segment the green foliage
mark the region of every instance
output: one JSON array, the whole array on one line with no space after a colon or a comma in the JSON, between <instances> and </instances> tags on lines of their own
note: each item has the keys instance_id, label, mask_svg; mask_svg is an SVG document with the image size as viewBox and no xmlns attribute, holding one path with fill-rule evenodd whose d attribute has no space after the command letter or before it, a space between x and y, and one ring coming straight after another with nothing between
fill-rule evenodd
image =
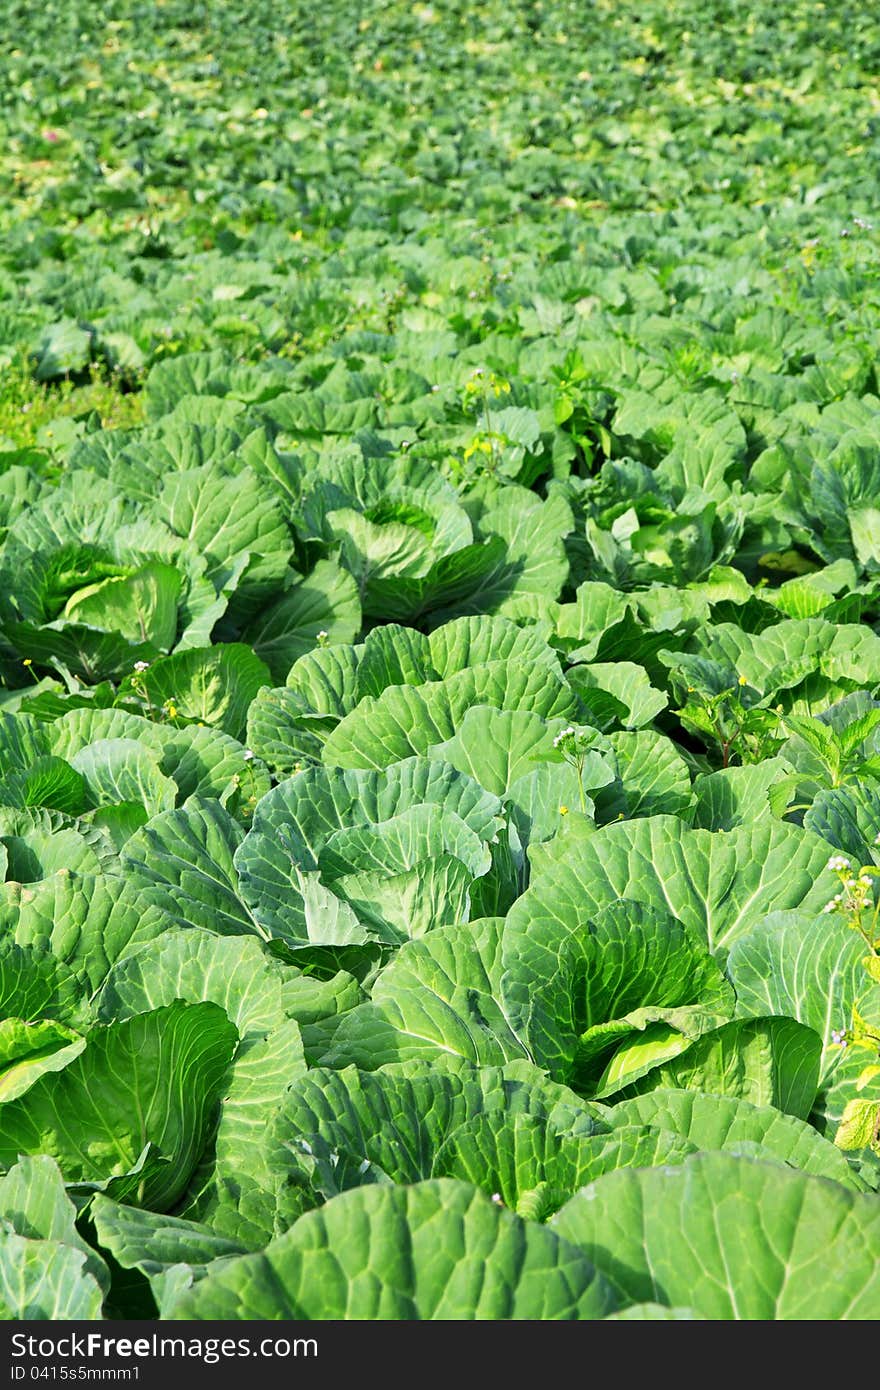
<instances>
[{"instance_id":1,"label":"green foliage","mask_svg":"<svg viewBox=\"0 0 880 1390\"><path fill-rule=\"evenodd\" d=\"M880 55L869 6L678 1L305 4L7 0L0 43L0 405L0 1319L871 1319L880 1293L880 423L878 234L869 223L880 128L867 103Z\"/></svg>"}]
</instances>

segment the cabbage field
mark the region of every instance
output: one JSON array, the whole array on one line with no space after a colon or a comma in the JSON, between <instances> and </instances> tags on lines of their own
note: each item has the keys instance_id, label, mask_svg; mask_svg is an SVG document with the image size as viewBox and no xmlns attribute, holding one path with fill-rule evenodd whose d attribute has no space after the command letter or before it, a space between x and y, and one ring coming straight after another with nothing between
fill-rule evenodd
<instances>
[{"instance_id":1,"label":"cabbage field","mask_svg":"<svg viewBox=\"0 0 880 1390\"><path fill-rule=\"evenodd\" d=\"M5 0L0 46L0 1142L0 1317L11 1320L315 1320L872 1319L880 1316L880 366L880 25L860 0L480 0Z\"/></svg>"}]
</instances>

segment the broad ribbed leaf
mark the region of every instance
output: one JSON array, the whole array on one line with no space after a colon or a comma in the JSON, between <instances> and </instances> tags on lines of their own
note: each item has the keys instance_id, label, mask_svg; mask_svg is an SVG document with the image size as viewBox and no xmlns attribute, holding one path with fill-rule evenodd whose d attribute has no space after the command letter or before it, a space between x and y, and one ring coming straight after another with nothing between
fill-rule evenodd
<instances>
[{"instance_id":1,"label":"broad ribbed leaf","mask_svg":"<svg viewBox=\"0 0 880 1390\"><path fill-rule=\"evenodd\" d=\"M208 1000L223 1009L243 1041L253 1035L262 1036L284 1020L283 985L286 973L281 965L266 954L261 944L252 938L220 936L196 927L185 930L167 930L161 937L132 948L111 969L95 1005L100 1022L114 1022L169 1005L175 1000L198 1002Z\"/></svg>"},{"instance_id":2,"label":"broad ribbed leaf","mask_svg":"<svg viewBox=\"0 0 880 1390\"><path fill-rule=\"evenodd\" d=\"M694 827L715 831L729 831L739 826L753 825L759 819L765 819L772 816L769 797L771 787L788 773L787 765L781 759L773 758L757 764L734 767L697 777L694 783L695 806L693 820ZM820 827L805 821L806 827L829 838Z\"/></svg>"},{"instance_id":3,"label":"broad ribbed leaf","mask_svg":"<svg viewBox=\"0 0 880 1390\"><path fill-rule=\"evenodd\" d=\"M361 608L356 584L350 575L332 562L320 560L311 574L297 581L249 625L246 636L257 655L267 663L275 679L283 682L298 658L311 651L318 644L318 637L340 644L353 642L361 627Z\"/></svg>"},{"instance_id":4,"label":"broad ribbed leaf","mask_svg":"<svg viewBox=\"0 0 880 1390\"><path fill-rule=\"evenodd\" d=\"M238 1038L235 1028L215 1004L177 1004L91 1031L84 1051L61 1072L40 1077L23 1099L0 1105L0 1164L10 1166L20 1154L49 1154L57 1160L66 1181L87 1186L130 1173L149 1144L168 1162L146 1180L139 1202L160 1210L175 1204L208 1138L221 1086Z\"/></svg>"},{"instance_id":5,"label":"broad ribbed leaf","mask_svg":"<svg viewBox=\"0 0 880 1390\"><path fill-rule=\"evenodd\" d=\"M77 590L65 605L62 616L71 622L121 634L129 644L149 644L156 652L167 651L174 645L178 624L178 606L182 584L181 574L171 565L155 562L142 567L128 577L110 577Z\"/></svg>"},{"instance_id":6,"label":"broad ribbed leaf","mask_svg":"<svg viewBox=\"0 0 880 1390\"><path fill-rule=\"evenodd\" d=\"M500 828L499 802L450 765L412 757L384 771L312 768L279 785L258 804L250 832L236 853L235 866L244 900L264 930L293 944L323 941L326 945L366 939L371 933L390 945L449 921L467 920L469 887L477 873L485 873L491 864L484 844L495 839Z\"/></svg>"},{"instance_id":7,"label":"broad ribbed leaf","mask_svg":"<svg viewBox=\"0 0 880 1390\"><path fill-rule=\"evenodd\" d=\"M860 864L869 864L877 861L877 838L880 833L880 790L866 781L859 784L820 791L803 817L805 826Z\"/></svg>"},{"instance_id":8,"label":"broad ribbed leaf","mask_svg":"<svg viewBox=\"0 0 880 1390\"><path fill-rule=\"evenodd\" d=\"M472 1183L491 1196L496 1192L504 1204L523 1218L544 1221L579 1189L605 1173L627 1166L647 1167L679 1163L697 1148L681 1136L644 1125L621 1128L610 1135L558 1135L543 1119L529 1115L505 1115L479 1116L460 1125L439 1150L433 1165L433 1175L458 1178Z\"/></svg>"},{"instance_id":9,"label":"broad ribbed leaf","mask_svg":"<svg viewBox=\"0 0 880 1390\"><path fill-rule=\"evenodd\" d=\"M534 629L520 626L506 618L497 616L463 616L435 629L428 638L430 657L441 681L465 669L499 661L510 662L525 668L541 668L551 675L562 676L559 654Z\"/></svg>"},{"instance_id":10,"label":"broad ribbed leaf","mask_svg":"<svg viewBox=\"0 0 880 1390\"><path fill-rule=\"evenodd\" d=\"M290 1171L273 1131L273 1122L290 1087L302 1076L306 1068L299 1025L289 1018L263 1034L256 1033L243 1040L225 1084L216 1134L193 1175L180 1206L180 1215L208 1224L215 1232L228 1236L249 1249L259 1249L274 1235L287 1229L309 1202L300 1190L289 1183Z\"/></svg>"},{"instance_id":11,"label":"broad ribbed leaf","mask_svg":"<svg viewBox=\"0 0 880 1390\"><path fill-rule=\"evenodd\" d=\"M305 764L319 760L324 735L338 720L311 716L303 697L293 689L263 687L249 706L245 738L250 750L281 779L301 770Z\"/></svg>"},{"instance_id":12,"label":"broad ribbed leaf","mask_svg":"<svg viewBox=\"0 0 880 1390\"><path fill-rule=\"evenodd\" d=\"M26 1021L19 1018L0 1019L0 1103L11 1101L23 1094L44 1074L61 1070L83 1051L84 1041L74 1030L50 1020Z\"/></svg>"},{"instance_id":13,"label":"broad ribbed leaf","mask_svg":"<svg viewBox=\"0 0 880 1390\"><path fill-rule=\"evenodd\" d=\"M733 947L726 967L737 994L737 1012L744 1016L772 1012L798 1019L816 1032L822 1040L820 1091L815 1107L822 1132L832 1132L848 1101L856 1097L856 1082L869 1057L859 1049L849 1049L834 1041L848 1030L855 1005L876 1024L880 1022L880 989L869 987L863 964L865 949L862 939L836 914L773 913Z\"/></svg>"},{"instance_id":14,"label":"broad ribbed leaf","mask_svg":"<svg viewBox=\"0 0 880 1390\"><path fill-rule=\"evenodd\" d=\"M866 986L862 962L866 948L856 933L836 914L811 915L800 912L773 913L734 943L727 960L727 973L737 994L737 1013L745 1017L771 1013L784 1014L799 1020L820 1034L826 1053L825 1065L833 1068L840 1050L831 1045L831 1031L845 1031L849 1024L852 1007Z\"/></svg>"},{"instance_id":15,"label":"broad ribbed leaf","mask_svg":"<svg viewBox=\"0 0 880 1390\"><path fill-rule=\"evenodd\" d=\"M434 929L422 940L406 943L376 981L370 1001L355 1008L341 1018L325 1058L327 1065L340 1066L352 1062L369 1071L391 1062L455 1056L474 1063L492 1064L528 1055L524 1041L516 1035L501 999L501 919L487 919L467 925Z\"/></svg>"},{"instance_id":16,"label":"broad ribbed leaf","mask_svg":"<svg viewBox=\"0 0 880 1390\"><path fill-rule=\"evenodd\" d=\"M43 807L72 815L82 814L89 806L86 784L82 774L62 759L48 754L36 758L27 770L9 772L0 784L0 804L15 807Z\"/></svg>"},{"instance_id":17,"label":"broad ribbed leaf","mask_svg":"<svg viewBox=\"0 0 880 1390\"><path fill-rule=\"evenodd\" d=\"M161 1318L178 1296L179 1289L202 1277L213 1262L222 1262L246 1252L247 1247L198 1223L117 1203L97 1193L89 1209L98 1242L123 1269L136 1269L147 1278Z\"/></svg>"},{"instance_id":18,"label":"broad ribbed leaf","mask_svg":"<svg viewBox=\"0 0 880 1390\"><path fill-rule=\"evenodd\" d=\"M247 565L236 587L235 600L237 611L249 612L276 590L286 575L292 550L291 540L275 491L246 467L234 477L226 476L209 465L168 474L155 506L156 515L179 537L194 544L208 562L207 575L218 591L223 588L229 567L238 556L247 556Z\"/></svg>"},{"instance_id":19,"label":"broad ribbed leaf","mask_svg":"<svg viewBox=\"0 0 880 1390\"><path fill-rule=\"evenodd\" d=\"M193 799L180 809L159 814L127 841L120 864L130 891L135 891L147 902L154 903L180 924L199 926L224 934L259 934L259 929L239 895L233 856L244 835L240 827L217 802Z\"/></svg>"},{"instance_id":20,"label":"broad ribbed leaf","mask_svg":"<svg viewBox=\"0 0 880 1390\"><path fill-rule=\"evenodd\" d=\"M615 1105L608 1116L609 1123L626 1127L644 1124L680 1134L701 1150L753 1150L756 1157L776 1159L802 1171L849 1185L856 1185L852 1171L840 1150L819 1135L812 1126L772 1106L758 1105L743 1099L691 1090L659 1089Z\"/></svg>"},{"instance_id":21,"label":"broad ribbed leaf","mask_svg":"<svg viewBox=\"0 0 880 1390\"><path fill-rule=\"evenodd\" d=\"M147 670L136 677L136 686L131 679L121 687L126 695L136 696L141 689L155 708L174 709L182 719L214 725L237 739L244 733L249 705L261 687L272 685L270 669L243 643L232 643L210 647L193 647L152 662Z\"/></svg>"},{"instance_id":22,"label":"broad ribbed leaf","mask_svg":"<svg viewBox=\"0 0 880 1390\"><path fill-rule=\"evenodd\" d=\"M548 845L532 850L533 878L529 889L510 911L509 922L520 932L562 939L591 920L599 909L623 897L677 917L686 927L700 935L712 951L729 947L771 911L795 908L819 910L835 890L837 880L826 870L828 845L800 827L772 822L740 827L726 835L686 828L679 819L664 815L604 827L595 833L573 824Z\"/></svg>"},{"instance_id":23,"label":"broad ribbed leaf","mask_svg":"<svg viewBox=\"0 0 880 1390\"><path fill-rule=\"evenodd\" d=\"M383 690L392 685L418 685L441 678L434 665L429 638L419 631L393 623L386 623L370 631L364 640L363 653L357 668L357 698L380 695Z\"/></svg>"},{"instance_id":24,"label":"broad ribbed leaf","mask_svg":"<svg viewBox=\"0 0 880 1390\"><path fill-rule=\"evenodd\" d=\"M56 1248L60 1246L78 1251L84 1258L84 1268L103 1290L109 1286L109 1274L102 1259L81 1236L76 1228L77 1210L66 1191L62 1175L56 1163L48 1156L20 1157L0 1180L0 1222L17 1235L31 1241L46 1241ZM22 1311L17 1317L28 1316Z\"/></svg>"},{"instance_id":25,"label":"broad ribbed leaf","mask_svg":"<svg viewBox=\"0 0 880 1390\"><path fill-rule=\"evenodd\" d=\"M145 895L126 879L97 874L63 873L33 885L6 883L0 904L0 921L4 937L11 943L43 952L49 951L81 980L85 995L100 986L111 964L134 942L152 939L177 923L160 905L145 900Z\"/></svg>"},{"instance_id":26,"label":"broad ribbed leaf","mask_svg":"<svg viewBox=\"0 0 880 1390\"><path fill-rule=\"evenodd\" d=\"M757 1105L769 1105L803 1120L810 1114L818 1090L822 1047L820 1036L791 1018L776 1018L736 1020L696 1038L683 1048L675 1036L674 1045L670 1050L667 1025L658 1024L645 1032L644 1039L621 1046L610 1061L593 1094L603 1100L618 1094L622 1098L659 1087L699 1090L746 1099ZM657 1052L651 1056L652 1042Z\"/></svg>"},{"instance_id":27,"label":"broad ribbed leaf","mask_svg":"<svg viewBox=\"0 0 880 1390\"><path fill-rule=\"evenodd\" d=\"M661 814L676 814L689 821L693 795L687 765L671 740L651 730L624 731L609 734L608 742L617 764L617 779L595 797L597 819L604 822L619 818L646 817Z\"/></svg>"},{"instance_id":28,"label":"broad ribbed leaf","mask_svg":"<svg viewBox=\"0 0 880 1390\"><path fill-rule=\"evenodd\" d=\"M627 1040L641 1044L636 1035L653 1021L671 1014L670 1027L695 1036L682 1006L701 1005L699 1032L733 1013L733 996L719 968L698 935L667 913L632 900L613 903L565 929L550 919L534 920L513 908L507 919L503 941L503 998L513 1026L527 1041L534 1058L558 1081L587 1083L601 1074L605 1056ZM677 1021L675 1011L685 1015Z\"/></svg>"},{"instance_id":29,"label":"broad ribbed leaf","mask_svg":"<svg viewBox=\"0 0 880 1390\"><path fill-rule=\"evenodd\" d=\"M0 1229L0 1320L47 1321L92 1320L101 1318L103 1290L88 1269L86 1256L71 1246L44 1239L30 1240Z\"/></svg>"},{"instance_id":30,"label":"broad ribbed leaf","mask_svg":"<svg viewBox=\"0 0 880 1390\"><path fill-rule=\"evenodd\" d=\"M130 738L95 740L71 759L72 766L82 775L92 806L99 806L126 803L141 804L150 816L173 809L179 792L176 783L161 771L159 754Z\"/></svg>"},{"instance_id":31,"label":"broad ribbed leaf","mask_svg":"<svg viewBox=\"0 0 880 1390\"><path fill-rule=\"evenodd\" d=\"M0 949L0 1018L14 1015L32 1021L42 1018L53 1018L63 1022L73 1022L82 1009L81 991L73 974L55 955L48 951L17 946L11 942L4 942Z\"/></svg>"},{"instance_id":32,"label":"broad ribbed leaf","mask_svg":"<svg viewBox=\"0 0 880 1390\"><path fill-rule=\"evenodd\" d=\"M664 692L653 687L644 668L628 661L579 665L569 671L568 677L587 709L601 728L622 727L629 730L636 730L648 724L667 707L668 697Z\"/></svg>"},{"instance_id":33,"label":"broad ribbed leaf","mask_svg":"<svg viewBox=\"0 0 880 1390\"><path fill-rule=\"evenodd\" d=\"M825 1180L746 1158L710 1154L695 1156L673 1170L626 1170L605 1176L573 1198L552 1220L550 1227L594 1261L625 1300L658 1301L668 1306L690 1304L710 1319L791 1320L874 1319L880 1290L880 1209L874 1196L854 1193Z\"/></svg>"},{"instance_id":34,"label":"broad ribbed leaf","mask_svg":"<svg viewBox=\"0 0 880 1390\"><path fill-rule=\"evenodd\" d=\"M404 1187L372 1186L343 1194L319 1210L304 1215L291 1230L260 1253L244 1257L210 1273L172 1307L171 1316L180 1319L471 1319L565 1319L602 1317L615 1303L608 1284L582 1255L544 1227L514 1218L468 1184L439 1179Z\"/></svg>"},{"instance_id":35,"label":"broad ribbed leaf","mask_svg":"<svg viewBox=\"0 0 880 1390\"><path fill-rule=\"evenodd\" d=\"M292 1087L275 1124L275 1136L288 1152L288 1164L305 1172L316 1190L326 1197L366 1181L414 1182L431 1175L446 1141L480 1118L498 1129L522 1116L532 1117L555 1135L588 1136L605 1126L570 1091L546 1080L537 1069L523 1062L510 1067L472 1066L446 1059L446 1063L412 1062L372 1071L312 1069Z\"/></svg>"},{"instance_id":36,"label":"broad ribbed leaf","mask_svg":"<svg viewBox=\"0 0 880 1390\"><path fill-rule=\"evenodd\" d=\"M446 679L419 686L390 686L378 698L365 697L351 713L345 716L328 737L322 755L328 766L382 768L451 738L470 707L480 704L502 709L529 710L542 718L567 717L575 713L576 697L563 681L540 667L523 666L512 661L496 661L462 670Z\"/></svg>"}]
</instances>

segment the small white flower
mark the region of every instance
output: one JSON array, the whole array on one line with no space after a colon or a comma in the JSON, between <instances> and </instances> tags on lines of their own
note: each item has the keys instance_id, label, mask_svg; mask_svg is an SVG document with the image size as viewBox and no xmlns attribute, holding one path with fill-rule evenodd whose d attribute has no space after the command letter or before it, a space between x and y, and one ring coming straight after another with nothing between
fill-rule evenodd
<instances>
[{"instance_id":1,"label":"small white flower","mask_svg":"<svg viewBox=\"0 0 880 1390\"><path fill-rule=\"evenodd\" d=\"M840 855L830 857L825 868L829 870L837 872L841 872L851 868L851 862L847 857Z\"/></svg>"},{"instance_id":2,"label":"small white flower","mask_svg":"<svg viewBox=\"0 0 880 1390\"><path fill-rule=\"evenodd\" d=\"M322 629L317 634L317 639L319 642L328 640L329 635L327 631Z\"/></svg>"},{"instance_id":3,"label":"small white flower","mask_svg":"<svg viewBox=\"0 0 880 1390\"><path fill-rule=\"evenodd\" d=\"M253 760L255 755L253 751L249 749L245 749L243 756L243 760L247 762Z\"/></svg>"},{"instance_id":4,"label":"small white flower","mask_svg":"<svg viewBox=\"0 0 880 1390\"><path fill-rule=\"evenodd\" d=\"M149 668L149 663L142 660L140 660L134 663L134 671L137 673L142 673Z\"/></svg>"},{"instance_id":5,"label":"small white flower","mask_svg":"<svg viewBox=\"0 0 880 1390\"><path fill-rule=\"evenodd\" d=\"M836 1029L831 1031L830 1040L833 1045L845 1048L847 1044L846 1031Z\"/></svg>"},{"instance_id":6,"label":"small white flower","mask_svg":"<svg viewBox=\"0 0 880 1390\"><path fill-rule=\"evenodd\" d=\"M503 1200L501 1194L497 1192L491 1194L491 1201L497 1205L503 1205Z\"/></svg>"},{"instance_id":7,"label":"small white flower","mask_svg":"<svg viewBox=\"0 0 880 1390\"><path fill-rule=\"evenodd\" d=\"M860 875L857 881L859 887L866 889L870 888L872 885L872 879L867 875Z\"/></svg>"},{"instance_id":8,"label":"small white flower","mask_svg":"<svg viewBox=\"0 0 880 1390\"><path fill-rule=\"evenodd\" d=\"M826 914L836 911L838 904L836 899L832 899L823 907L822 912Z\"/></svg>"},{"instance_id":9,"label":"small white flower","mask_svg":"<svg viewBox=\"0 0 880 1390\"><path fill-rule=\"evenodd\" d=\"M846 889L851 891L855 889L858 885L856 878L852 877L848 877L844 882L844 886Z\"/></svg>"}]
</instances>

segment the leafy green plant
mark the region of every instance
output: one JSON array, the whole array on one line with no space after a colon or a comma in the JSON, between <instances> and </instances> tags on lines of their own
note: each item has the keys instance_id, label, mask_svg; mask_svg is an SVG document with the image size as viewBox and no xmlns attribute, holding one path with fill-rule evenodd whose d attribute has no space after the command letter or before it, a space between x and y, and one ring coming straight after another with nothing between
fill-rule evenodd
<instances>
[{"instance_id":1,"label":"leafy green plant","mask_svg":"<svg viewBox=\"0 0 880 1390\"><path fill-rule=\"evenodd\" d=\"M739 676L735 687L710 693L688 685L686 695L691 696L678 712L683 727L690 732L698 734L720 757L721 768L728 768L736 758L741 764L760 763L775 753L783 740L778 736L779 722L774 711L752 706L746 702L743 689L747 684L746 676Z\"/></svg>"},{"instance_id":2,"label":"leafy green plant","mask_svg":"<svg viewBox=\"0 0 880 1390\"><path fill-rule=\"evenodd\" d=\"M880 56L871 6L754 3L742 23L725 0L647 0L626 4L374 0L276 3L7 0L0 42L0 1254L2 1319L866 1319L877 1315L880 1244L880 398L880 240L869 216L880 129L866 106Z\"/></svg>"},{"instance_id":3,"label":"leafy green plant","mask_svg":"<svg viewBox=\"0 0 880 1390\"><path fill-rule=\"evenodd\" d=\"M841 915L850 929L857 932L867 950L862 962L869 984L868 989L876 998L880 977L880 903L875 902L874 881L880 872L874 864L855 869L845 856L835 856L828 863L840 879L840 891L829 901L824 911ZM880 1155L880 1101L876 1080L880 1075L880 1060L872 1060L863 1067L855 1081L855 1090L860 1094L848 1100L834 1141L845 1152L869 1147ZM833 1035L835 1043L841 1048L852 1047L870 1053L874 1059L880 1059L880 1028L867 1021L854 1003L850 1027Z\"/></svg>"}]
</instances>

